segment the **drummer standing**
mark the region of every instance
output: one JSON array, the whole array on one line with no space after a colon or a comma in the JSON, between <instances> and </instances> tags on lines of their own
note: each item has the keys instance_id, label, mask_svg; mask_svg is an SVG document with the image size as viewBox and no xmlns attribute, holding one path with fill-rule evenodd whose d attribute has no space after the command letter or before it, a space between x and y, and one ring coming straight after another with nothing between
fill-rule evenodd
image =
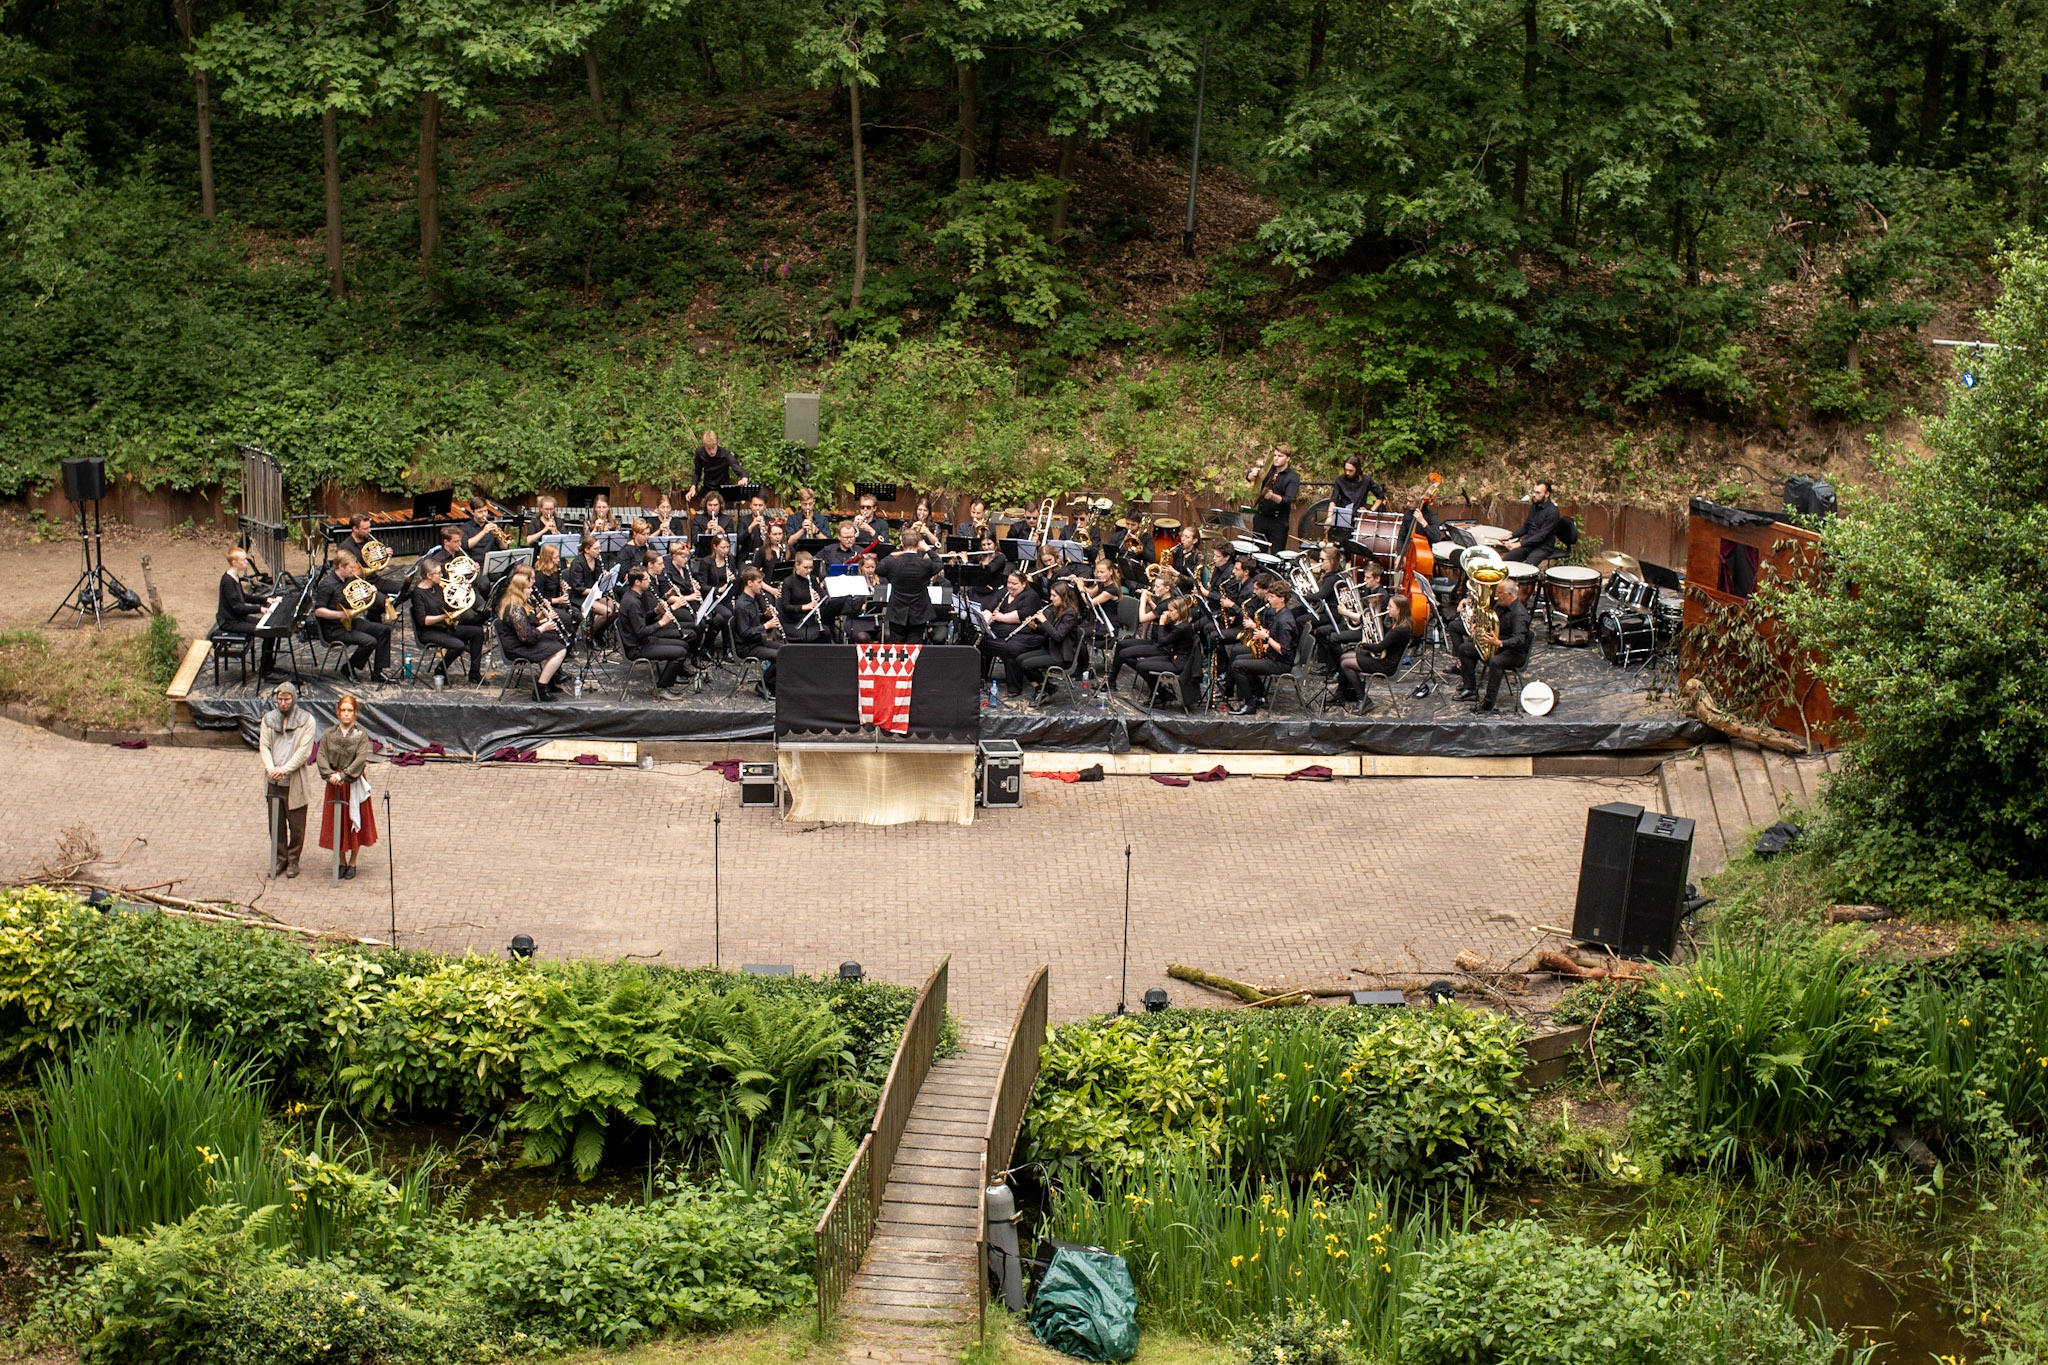
<instances>
[{"instance_id":1,"label":"drummer standing","mask_svg":"<svg viewBox=\"0 0 2048 1365\"><path fill-rule=\"evenodd\" d=\"M1291 448L1284 444L1274 447L1267 471L1262 479L1255 469L1247 477L1259 485L1252 526L1254 534L1267 541L1274 552L1287 549L1292 505L1300 491L1300 475L1291 468Z\"/></svg>"}]
</instances>

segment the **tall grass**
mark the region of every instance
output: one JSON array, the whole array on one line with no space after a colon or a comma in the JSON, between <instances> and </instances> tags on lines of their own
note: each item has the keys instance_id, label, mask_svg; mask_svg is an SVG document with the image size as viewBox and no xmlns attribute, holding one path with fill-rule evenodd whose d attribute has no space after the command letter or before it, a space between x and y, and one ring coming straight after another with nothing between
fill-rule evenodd
<instances>
[{"instance_id":1,"label":"tall grass","mask_svg":"<svg viewBox=\"0 0 2048 1365\"><path fill-rule=\"evenodd\" d=\"M32 1181L52 1241L94 1250L104 1236L137 1234L153 1225L177 1222L214 1199L213 1184L221 1173L262 1167L263 1096L247 1065L229 1065L213 1050L152 1025L123 1032L105 1032L75 1050L67 1062L37 1068L44 1103L22 1134Z\"/></svg>"},{"instance_id":2,"label":"tall grass","mask_svg":"<svg viewBox=\"0 0 2048 1365\"><path fill-rule=\"evenodd\" d=\"M1928 1118L1950 1134L1997 1142L2041 1128L2048 1120L2048 969L2033 949L2017 949L2004 952L1994 974L1942 989L1931 984L1911 993L1908 1008L1923 1034L1925 1053L1925 1092L1922 1102Z\"/></svg>"},{"instance_id":3,"label":"tall grass","mask_svg":"<svg viewBox=\"0 0 2048 1365\"><path fill-rule=\"evenodd\" d=\"M1156 1323L1205 1337L1225 1337L1295 1305L1316 1304L1360 1345L1376 1353L1390 1353L1397 1338L1401 1290L1419 1258L1470 1217L1470 1209L1455 1215L1449 1202L1406 1211L1398 1206L1391 1187L1361 1183L1339 1194L1318 1176L1296 1189L1281 1181L1236 1178L1198 1153L1185 1151L1154 1156L1137 1172L1109 1174L1099 1196L1075 1183L1057 1190L1046 1228L1052 1237L1102 1246L1127 1257L1142 1304Z\"/></svg>"},{"instance_id":4,"label":"tall grass","mask_svg":"<svg viewBox=\"0 0 2048 1365\"><path fill-rule=\"evenodd\" d=\"M1266 1029L1242 1028L1230 1034L1223 1050L1222 1135L1233 1167L1274 1177L1329 1169L1336 1160L1337 1121L1342 1111L1346 1061L1353 1039L1325 1026L1317 1011L1297 1011L1300 1016Z\"/></svg>"}]
</instances>

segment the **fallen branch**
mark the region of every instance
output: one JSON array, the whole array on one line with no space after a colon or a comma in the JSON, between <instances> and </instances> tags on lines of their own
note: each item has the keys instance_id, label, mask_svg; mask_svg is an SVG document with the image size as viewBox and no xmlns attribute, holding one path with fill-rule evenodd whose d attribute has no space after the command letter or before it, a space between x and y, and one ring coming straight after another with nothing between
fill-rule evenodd
<instances>
[{"instance_id":1,"label":"fallen branch","mask_svg":"<svg viewBox=\"0 0 2048 1365\"><path fill-rule=\"evenodd\" d=\"M1734 718L1717 706L1699 678L1686 680L1682 690L1686 708L1701 721L1724 734L1790 755L1804 755L1810 751L1806 740L1776 727L1754 724Z\"/></svg>"},{"instance_id":2,"label":"fallen branch","mask_svg":"<svg viewBox=\"0 0 2048 1365\"><path fill-rule=\"evenodd\" d=\"M1892 919L1895 913L1888 907L1868 905L1855 905L1837 904L1828 909L1826 917L1828 923L1835 924L1857 922L1877 922Z\"/></svg>"},{"instance_id":3,"label":"fallen branch","mask_svg":"<svg viewBox=\"0 0 2048 1365\"><path fill-rule=\"evenodd\" d=\"M1197 968L1178 964L1169 964L1167 971L1169 977L1231 995L1248 1004L1255 1004L1272 997L1270 993L1248 983Z\"/></svg>"},{"instance_id":4,"label":"fallen branch","mask_svg":"<svg viewBox=\"0 0 2048 1365\"><path fill-rule=\"evenodd\" d=\"M1248 1002L1245 1007L1253 1009L1309 1005L1314 998L1311 992L1305 990L1288 992Z\"/></svg>"},{"instance_id":5,"label":"fallen branch","mask_svg":"<svg viewBox=\"0 0 2048 1365\"><path fill-rule=\"evenodd\" d=\"M379 947L391 946L387 941L330 930L316 929L279 922L265 915L237 912L229 903L195 901L143 889L118 888L76 879L32 878L13 885L43 885L53 889L81 892L99 891L111 896L148 903L168 915L204 921L239 925L304 936L308 938Z\"/></svg>"}]
</instances>

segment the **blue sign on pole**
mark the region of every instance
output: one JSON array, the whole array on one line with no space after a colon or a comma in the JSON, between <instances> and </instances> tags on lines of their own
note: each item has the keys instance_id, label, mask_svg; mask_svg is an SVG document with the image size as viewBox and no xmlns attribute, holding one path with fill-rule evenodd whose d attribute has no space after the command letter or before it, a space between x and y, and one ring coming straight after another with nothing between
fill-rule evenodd
<instances>
[{"instance_id":1,"label":"blue sign on pole","mask_svg":"<svg viewBox=\"0 0 2048 1365\"><path fill-rule=\"evenodd\" d=\"M1962 382L1965 388L1975 388L1977 383L1977 378L1973 372L1965 371L1962 375Z\"/></svg>"}]
</instances>

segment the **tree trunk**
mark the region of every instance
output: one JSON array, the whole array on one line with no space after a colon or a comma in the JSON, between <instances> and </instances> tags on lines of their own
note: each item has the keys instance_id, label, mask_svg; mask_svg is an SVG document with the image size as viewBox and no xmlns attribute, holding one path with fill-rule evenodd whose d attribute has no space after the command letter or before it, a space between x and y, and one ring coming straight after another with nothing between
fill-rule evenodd
<instances>
[{"instance_id":1,"label":"tree trunk","mask_svg":"<svg viewBox=\"0 0 2048 1365\"><path fill-rule=\"evenodd\" d=\"M203 219L214 220L217 212L211 142L210 86L208 73L203 69L193 71L196 103L199 168ZM192 0L176 0L173 10L175 22L188 52L196 41Z\"/></svg>"},{"instance_id":2,"label":"tree trunk","mask_svg":"<svg viewBox=\"0 0 2048 1365\"><path fill-rule=\"evenodd\" d=\"M862 303L867 265L867 213L862 122L859 82L857 78L849 82L855 213L855 230L853 276L850 295L850 306L857 309Z\"/></svg>"},{"instance_id":3,"label":"tree trunk","mask_svg":"<svg viewBox=\"0 0 2048 1365\"><path fill-rule=\"evenodd\" d=\"M1312 78L1317 75L1323 64L1328 28L1328 0L1317 0L1312 13L1310 29L1307 74Z\"/></svg>"},{"instance_id":4,"label":"tree trunk","mask_svg":"<svg viewBox=\"0 0 2048 1365\"><path fill-rule=\"evenodd\" d=\"M1060 137L1055 175L1065 184L1072 183L1080 133L1076 130ZM1066 236L1070 191L1063 188L1054 200L1050 233L1052 243L1057 244Z\"/></svg>"},{"instance_id":5,"label":"tree trunk","mask_svg":"<svg viewBox=\"0 0 2048 1365\"><path fill-rule=\"evenodd\" d=\"M602 118L605 106L598 61L593 45L586 43L583 52L589 97L593 105Z\"/></svg>"},{"instance_id":6,"label":"tree trunk","mask_svg":"<svg viewBox=\"0 0 2048 1365\"><path fill-rule=\"evenodd\" d=\"M1933 24L1924 60L1920 116L1918 132L1919 149L1923 156L1933 148L1938 138L1942 122L1942 99L1943 77L1948 51L1948 31L1945 22L1937 21Z\"/></svg>"},{"instance_id":7,"label":"tree trunk","mask_svg":"<svg viewBox=\"0 0 2048 1365\"><path fill-rule=\"evenodd\" d=\"M958 164L957 179L963 183L975 180L977 173L976 158L977 116L976 103L978 64L956 61L956 71L958 86Z\"/></svg>"},{"instance_id":8,"label":"tree trunk","mask_svg":"<svg viewBox=\"0 0 2048 1365\"><path fill-rule=\"evenodd\" d=\"M341 190L338 151L338 112L330 106L321 113L325 194L326 232L326 266L331 296L339 300L345 296L341 210Z\"/></svg>"},{"instance_id":9,"label":"tree trunk","mask_svg":"<svg viewBox=\"0 0 2048 1365\"><path fill-rule=\"evenodd\" d=\"M1153 115L1149 112L1138 116L1134 122L1130 138L1133 153L1138 156L1149 156L1153 122Z\"/></svg>"},{"instance_id":10,"label":"tree trunk","mask_svg":"<svg viewBox=\"0 0 2048 1365\"><path fill-rule=\"evenodd\" d=\"M1522 17L1524 45L1521 93L1525 127L1514 165L1512 198L1518 214L1526 209L1526 197L1534 123L1533 86L1536 69L1538 36L1537 13L1534 0L1525 0Z\"/></svg>"},{"instance_id":11,"label":"tree trunk","mask_svg":"<svg viewBox=\"0 0 2048 1365\"><path fill-rule=\"evenodd\" d=\"M1846 350L1845 367L1850 374L1860 373L1860 340L1853 335L1848 342Z\"/></svg>"},{"instance_id":12,"label":"tree trunk","mask_svg":"<svg viewBox=\"0 0 2048 1365\"><path fill-rule=\"evenodd\" d=\"M438 249L440 232L440 204L438 174L438 149L441 100L437 94L429 92L422 96L417 175L417 204L420 238L420 259L423 267L429 266Z\"/></svg>"},{"instance_id":13,"label":"tree trunk","mask_svg":"<svg viewBox=\"0 0 2048 1365\"><path fill-rule=\"evenodd\" d=\"M691 25L693 44L699 60L707 94L713 96L720 96L726 92L706 37L700 24L693 19Z\"/></svg>"}]
</instances>

